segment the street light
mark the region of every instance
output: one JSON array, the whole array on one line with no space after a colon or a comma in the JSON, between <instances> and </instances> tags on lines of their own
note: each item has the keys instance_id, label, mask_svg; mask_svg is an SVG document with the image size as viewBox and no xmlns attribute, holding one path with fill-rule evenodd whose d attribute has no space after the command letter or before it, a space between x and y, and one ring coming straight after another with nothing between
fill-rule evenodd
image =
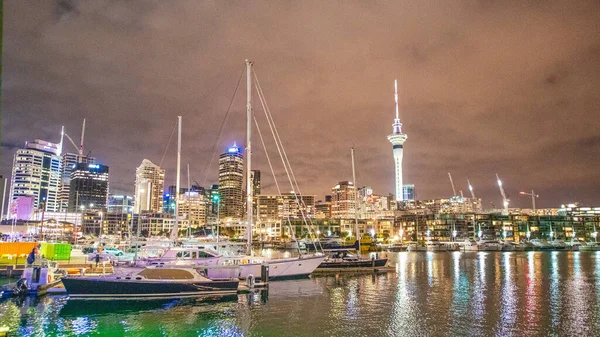
<instances>
[{"instance_id":1,"label":"street light","mask_svg":"<svg viewBox=\"0 0 600 337\"><path fill-rule=\"evenodd\" d=\"M220 229L220 198L219 194L216 194L212 196L212 200L217 202L217 238L216 242L219 243Z\"/></svg>"},{"instance_id":2,"label":"street light","mask_svg":"<svg viewBox=\"0 0 600 337\"><path fill-rule=\"evenodd\" d=\"M102 241L103 241L102 237L103 225L103 212L101 211L99 212L100 218L100 226L99 230L100 244L102 247Z\"/></svg>"},{"instance_id":3,"label":"street light","mask_svg":"<svg viewBox=\"0 0 600 337\"><path fill-rule=\"evenodd\" d=\"M520 192L521 195L524 195L531 196L532 202L533 211L535 212L536 211L535 198L537 198L540 196L536 194L535 194L533 190L530 192L532 193Z\"/></svg>"}]
</instances>

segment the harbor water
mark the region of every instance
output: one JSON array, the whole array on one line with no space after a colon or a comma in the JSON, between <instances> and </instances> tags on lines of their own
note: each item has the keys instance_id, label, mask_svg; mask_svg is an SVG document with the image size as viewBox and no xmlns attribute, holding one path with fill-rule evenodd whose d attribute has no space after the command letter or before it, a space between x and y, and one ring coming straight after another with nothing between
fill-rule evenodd
<instances>
[{"instance_id":1,"label":"harbor water","mask_svg":"<svg viewBox=\"0 0 600 337\"><path fill-rule=\"evenodd\" d=\"M267 291L220 298L149 301L102 301L70 300L66 295L6 300L0 304L0 325L7 325L14 336L600 336L600 252L491 252L389 253L390 263L397 271L383 274L336 275L271 282Z\"/></svg>"}]
</instances>

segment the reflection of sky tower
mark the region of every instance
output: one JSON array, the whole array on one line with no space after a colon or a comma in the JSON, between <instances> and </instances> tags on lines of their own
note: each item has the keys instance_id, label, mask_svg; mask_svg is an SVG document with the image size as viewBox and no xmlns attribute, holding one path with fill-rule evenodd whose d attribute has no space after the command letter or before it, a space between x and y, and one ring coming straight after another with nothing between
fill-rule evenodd
<instances>
[{"instance_id":1,"label":"reflection of sky tower","mask_svg":"<svg viewBox=\"0 0 600 337\"><path fill-rule=\"evenodd\" d=\"M401 129L402 125L399 118L398 101L397 84L397 80L395 80L395 109L396 117L394 121L393 128L393 133L387 137L393 146L393 152L395 167L395 197L397 201L402 201L403 197L403 193L402 189L403 185L402 171L403 145L407 138L407 135L402 133Z\"/></svg>"}]
</instances>

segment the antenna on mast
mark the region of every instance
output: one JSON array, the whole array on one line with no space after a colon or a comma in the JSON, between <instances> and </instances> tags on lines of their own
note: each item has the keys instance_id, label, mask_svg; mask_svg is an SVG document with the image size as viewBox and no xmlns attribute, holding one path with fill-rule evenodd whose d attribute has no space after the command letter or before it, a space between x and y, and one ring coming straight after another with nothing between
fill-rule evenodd
<instances>
[{"instance_id":1,"label":"antenna on mast","mask_svg":"<svg viewBox=\"0 0 600 337\"><path fill-rule=\"evenodd\" d=\"M400 134L402 133L401 129L402 125L400 122L399 117L398 96L397 83L397 79L395 79L394 82L394 86L395 112L395 118L393 126L393 134Z\"/></svg>"},{"instance_id":2,"label":"antenna on mast","mask_svg":"<svg viewBox=\"0 0 600 337\"><path fill-rule=\"evenodd\" d=\"M398 100L397 80L396 78L394 82L395 88L395 107L396 119L399 119L399 115Z\"/></svg>"}]
</instances>

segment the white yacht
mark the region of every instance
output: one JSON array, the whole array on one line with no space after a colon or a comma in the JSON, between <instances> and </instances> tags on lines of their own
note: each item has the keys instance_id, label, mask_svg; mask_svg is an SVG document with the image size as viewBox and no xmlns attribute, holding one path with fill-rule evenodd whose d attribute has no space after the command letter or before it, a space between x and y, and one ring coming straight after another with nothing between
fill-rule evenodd
<instances>
[{"instance_id":1,"label":"white yacht","mask_svg":"<svg viewBox=\"0 0 600 337\"><path fill-rule=\"evenodd\" d=\"M426 251L426 247L420 246L415 242L411 242L407 244L406 249L407 251L411 252Z\"/></svg>"},{"instance_id":2,"label":"white yacht","mask_svg":"<svg viewBox=\"0 0 600 337\"><path fill-rule=\"evenodd\" d=\"M558 249L563 250L567 248L567 246L564 240L559 239L555 239L549 242L553 249Z\"/></svg>"},{"instance_id":3,"label":"white yacht","mask_svg":"<svg viewBox=\"0 0 600 337\"><path fill-rule=\"evenodd\" d=\"M516 245L509 241L500 241L501 246L502 246L501 250L504 251L515 251Z\"/></svg>"},{"instance_id":4,"label":"white yacht","mask_svg":"<svg viewBox=\"0 0 600 337\"><path fill-rule=\"evenodd\" d=\"M600 245L597 244L599 243L593 242L583 242L579 248L579 251L599 251L600 249Z\"/></svg>"},{"instance_id":5,"label":"white yacht","mask_svg":"<svg viewBox=\"0 0 600 337\"><path fill-rule=\"evenodd\" d=\"M534 249L539 250L545 250L552 249L552 246L544 239L534 239L530 240L530 242L534 247Z\"/></svg>"},{"instance_id":6,"label":"white yacht","mask_svg":"<svg viewBox=\"0 0 600 337\"><path fill-rule=\"evenodd\" d=\"M140 258L134 264L139 267L158 266L187 266L191 265L195 266L218 265L220 261L221 257L217 252L205 249L189 247L187 248L172 247L174 248L162 247L162 254L160 245L143 249L144 253L140 254ZM159 253L153 253L155 249ZM146 254L151 251L152 253Z\"/></svg>"},{"instance_id":7,"label":"white yacht","mask_svg":"<svg viewBox=\"0 0 600 337\"><path fill-rule=\"evenodd\" d=\"M439 242L440 241L436 239L426 240L426 249L427 251L436 252L446 251L448 250L446 246L446 245L443 244Z\"/></svg>"},{"instance_id":8,"label":"white yacht","mask_svg":"<svg viewBox=\"0 0 600 337\"><path fill-rule=\"evenodd\" d=\"M480 246L479 250L482 251L501 251L502 249L502 245L499 241L495 240L480 240L476 243Z\"/></svg>"},{"instance_id":9,"label":"white yacht","mask_svg":"<svg viewBox=\"0 0 600 337\"><path fill-rule=\"evenodd\" d=\"M464 251L479 251L479 246L475 240L471 239L468 239L464 241L465 242L461 245L461 249Z\"/></svg>"},{"instance_id":10,"label":"white yacht","mask_svg":"<svg viewBox=\"0 0 600 337\"><path fill-rule=\"evenodd\" d=\"M476 241L472 239L468 239L463 243L462 248L465 251L501 251L503 246L501 243L495 240L482 240Z\"/></svg>"},{"instance_id":11,"label":"white yacht","mask_svg":"<svg viewBox=\"0 0 600 337\"><path fill-rule=\"evenodd\" d=\"M140 257L136 262L136 266L140 267L155 266L165 267L180 266L238 266L240 270L239 277L244 279L251 275L256 277L260 275L261 269L261 265L265 263L269 264L269 274L270 278L285 278L307 276L311 274L325 259L325 255L320 255L302 256L293 258L275 259L271 259L263 257L238 255L234 256L230 256L222 255L215 251L193 247L179 247L175 248L164 248L164 252L153 257L141 252Z\"/></svg>"}]
</instances>

